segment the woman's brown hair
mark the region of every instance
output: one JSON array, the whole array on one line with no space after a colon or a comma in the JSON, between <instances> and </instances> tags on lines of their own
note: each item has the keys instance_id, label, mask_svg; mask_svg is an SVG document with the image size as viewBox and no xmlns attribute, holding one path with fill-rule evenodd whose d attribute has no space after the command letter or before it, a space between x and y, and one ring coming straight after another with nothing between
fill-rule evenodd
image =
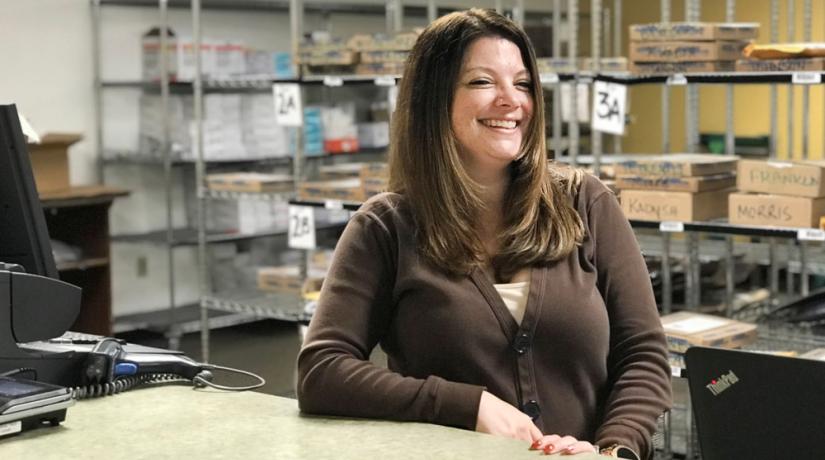
<instances>
[{"instance_id":1,"label":"woman's brown hair","mask_svg":"<svg viewBox=\"0 0 825 460\"><path fill-rule=\"evenodd\" d=\"M544 124L544 105L534 51L526 34L507 18L493 11L474 8L440 17L422 32L410 53L400 85L392 126L392 140L390 148L390 190L404 195L417 223L419 250L428 261L454 275L468 274L476 266L491 262L495 270L497 279L508 280L521 268L537 264L545 264L568 255L583 238L582 222L571 203L571 191L579 185L580 174L562 174L547 163ZM499 234L500 250L490 261L486 255L475 226L485 204L481 197L482 186L470 178L462 163L457 142L451 127L451 110L456 84L466 50L476 39L490 36L505 38L519 47L525 67L529 71L534 109L523 141L519 158L511 163L511 182L504 200L503 228Z\"/></svg>"}]
</instances>

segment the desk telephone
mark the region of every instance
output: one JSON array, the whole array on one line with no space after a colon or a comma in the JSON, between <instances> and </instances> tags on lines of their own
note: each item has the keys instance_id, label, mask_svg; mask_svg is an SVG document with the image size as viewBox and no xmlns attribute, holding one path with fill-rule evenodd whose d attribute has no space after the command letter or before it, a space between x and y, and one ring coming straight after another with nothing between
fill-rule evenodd
<instances>
[{"instance_id":1,"label":"desk telephone","mask_svg":"<svg viewBox=\"0 0 825 460\"><path fill-rule=\"evenodd\" d=\"M246 371L193 361L180 352L131 344L119 339L66 331L76 319L80 308L80 288L56 279L26 273L12 264L0 264L0 437L10 428L17 431L46 422L57 424L65 418L66 409L74 400L115 394L142 384L160 382L190 382L196 386L239 391L257 388L265 384L261 377ZM213 383L213 372L218 370L246 375L258 382L249 386L230 387Z\"/></svg>"}]
</instances>

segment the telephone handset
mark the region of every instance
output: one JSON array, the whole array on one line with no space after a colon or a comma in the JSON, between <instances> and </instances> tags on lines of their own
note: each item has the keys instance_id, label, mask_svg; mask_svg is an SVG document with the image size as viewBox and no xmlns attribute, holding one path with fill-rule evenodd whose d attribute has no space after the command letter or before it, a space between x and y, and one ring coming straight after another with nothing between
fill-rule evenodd
<instances>
[{"instance_id":1,"label":"telephone handset","mask_svg":"<svg viewBox=\"0 0 825 460\"><path fill-rule=\"evenodd\" d=\"M266 383L263 378L250 372L209 364L199 363L182 354L162 352L129 351L129 346L122 340L104 336L96 342L88 353L81 373L82 385L73 389L75 398L80 399L115 394L145 383L166 382L191 382L197 387L211 387L226 390L244 391L261 387ZM246 375L258 381L256 384L239 387L229 387L213 383L215 369Z\"/></svg>"},{"instance_id":2,"label":"telephone handset","mask_svg":"<svg viewBox=\"0 0 825 460\"><path fill-rule=\"evenodd\" d=\"M20 348L32 354L51 355L69 355L73 357L62 365L61 372L50 372L52 366L35 358L30 370L37 374L47 374L45 381L71 388L74 399L83 399L116 394L143 384L164 382L190 383L197 387L210 387L225 390L243 391L258 388L265 384L265 380L259 376L250 372L211 364L199 363L179 352L133 344L120 339L80 333L68 332L62 336L54 339L20 344ZM232 387L217 384L213 382L215 371L229 372L248 376L258 382L248 386ZM19 371L29 370L19 366Z\"/></svg>"}]
</instances>

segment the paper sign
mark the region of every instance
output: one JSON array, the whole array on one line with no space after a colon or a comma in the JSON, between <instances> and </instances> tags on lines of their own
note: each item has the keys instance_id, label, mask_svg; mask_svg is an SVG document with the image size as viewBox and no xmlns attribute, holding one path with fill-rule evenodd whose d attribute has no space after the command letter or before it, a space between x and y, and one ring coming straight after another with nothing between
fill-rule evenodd
<instances>
[{"instance_id":1,"label":"paper sign","mask_svg":"<svg viewBox=\"0 0 825 460\"><path fill-rule=\"evenodd\" d=\"M817 72L794 72L792 75L792 84L817 84L821 83L821 74Z\"/></svg>"},{"instance_id":2,"label":"paper sign","mask_svg":"<svg viewBox=\"0 0 825 460\"><path fill-rule=\"evenodd\" d=\"M581 83L579 83L577 92L578 120L581 124L589 121L590 110L589 99L589 85ZM563 121L568 122L572 121L572 112L571 108L572 100L572 83L561 84L561 93L562 117Z\"/></svg>"},{"instance_id":3,"label":"paper sign","mask_svg":"<svg viewBox=\"0 0 825 460\"><path fill-rule=\"evenodd\" d=\"M559 77L557 73L544 73L540 74L540 80L542 84L554 84L560 82Z\"/></svg>"},{"instance_id":4,"label":"paper sign","mask_svg":"<svg viewBox=\"0 0 825 460\"><path fill-rule=\"evenodd\" d=\"M277 123L283 126L302 126L303 122L303 113L301 95L301 90L299 84L291 83L286 84L277 84L273 85L273 89L276 119Z\"/></svg>"},{"instance_id":5,"label":"paper sign","mask_svg":"<svg viewBox=\"0 0 825 460\"><path fill-rule=\"evenodd\" d=\"M330 87L338 87L342 86L344 82L342 78L338 76L334 76L328 75L324 77L323 82L324 85Z\"/></svg>"},{"instance_id":6,"label":"paper sign","mask_svg":"<svg viewBox=\"0 0 825 460\"><path fill-rule=\"evenodd\" d=\"M395 86L396 82L395 77L391 76L380 76L375 78L374 83L377 86Z\"/></svg>"},{"instance_id":7,"label":"paper sign","mask_svg":"<svg viewBox=\"0 0 825 460\"><path fill-rule=\"evenodd\" d=\"M593 104L592 127L595 130L609 133L617 135L623 135L625 126L625 112L627 91L627 87L621 84L599 81L595 81L593 86L594 90Z\"/></svg>"},{"instance_id":8,"label":"paper sign","mask_svg":"<svg viewBox=\"0 0 825 460\"><path fill-rule=\"evenodd\" d=\"M659 227L660 231L665 232L684 232L684 223L677 221L662 221Z\"/></svg>"},{"instance_id":9,"label":"paper sign","mask_svg":"<svg viewBox=\"0 0 825 460\"><path fill-rule=\"evenodd\" d=\"M680 332L689 334L696 333L716 328L726 324L726 320L700 317L696 317L670 323L666 327L667 330L676 332Z\"/></svg>"},{"instance_id":10,"label":"paper sign","mask_svg":"<svg viewBox=\"0 0 825 460\"><path fill-rule=\"evenodd\" d=\"M678 86L687 85L688 82L686 77L681 74L675 74L668 77L666 83L667 85Z\"/></svg>"},{"instance_id":11,"label":"paper sign","mask_svg":"<svg viewBox=\"0 0 825 460\"><path fill-rule=\"evenodd\" d=\"M290 205L288 208L289 226L288 235L288 247L295 249L316 249L316 238L314 224L314 208L309 206L304 206Z\"/></svg>"},{"instance_id":12,"label":"paper sign","mask_svg":"<svg viewBox=\"0 0 825 460\"><path fill-rule=\"evenodd\" d=\"M818 229L802 229L798 230L797 235L797 239L800 241L825 241L825 231Z\"/></svg>"}]
</instances>

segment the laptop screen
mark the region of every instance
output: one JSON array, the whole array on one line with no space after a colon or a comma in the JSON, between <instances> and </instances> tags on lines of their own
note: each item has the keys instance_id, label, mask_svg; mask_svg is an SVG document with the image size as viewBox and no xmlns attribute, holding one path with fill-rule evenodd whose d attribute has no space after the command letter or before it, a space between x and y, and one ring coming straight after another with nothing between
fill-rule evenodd
<instances>
[{"instance_id":1,"label":"laptop screen","mask_svg":"<svg viewBox=\"0 0 825 460\"><path fill-rule=\"evenodd\" d=\"M735 350L691 346L685 354L691 399L703 460L760 459L825 459L825 362Z\"/></svg>"}]
</instances>

